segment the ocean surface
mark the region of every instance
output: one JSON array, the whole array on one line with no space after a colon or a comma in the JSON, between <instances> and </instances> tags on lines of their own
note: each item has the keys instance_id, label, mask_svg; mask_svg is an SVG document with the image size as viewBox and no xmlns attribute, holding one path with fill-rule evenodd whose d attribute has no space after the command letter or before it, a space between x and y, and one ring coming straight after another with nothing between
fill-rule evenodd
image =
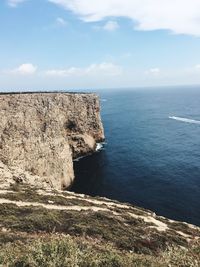
<instances>
[{"instance_id":1,"label":"ocean surface","mask_svg":"<svg viewBox=\"0 0 200 267\"><path fill-rule=\"evenodd\" d=\"M99 91L101 99L102 112L102 118L105 130L106 139L106 143L101 151L74 162L76 179L75 183L72 190L79 193L83 193L95 196L102 196L121 201L126 202L149 209L156 212L156 214L165 216L170 218L195 224L200 226L200 87L182 87L176 88L137 89L131 90L124 89Z\"/></svg>"}]
</instances>

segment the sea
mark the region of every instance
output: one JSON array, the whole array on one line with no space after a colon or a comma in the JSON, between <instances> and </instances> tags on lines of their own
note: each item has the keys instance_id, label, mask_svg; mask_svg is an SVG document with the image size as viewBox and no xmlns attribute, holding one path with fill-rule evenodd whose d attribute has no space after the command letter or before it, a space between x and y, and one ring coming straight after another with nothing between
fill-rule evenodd
<instances>
[{"instance_id":1,"label":"sea","mask_svg":"<svg viewBox=\"0 0 200 267\"><path fill-rule=\"evenodd\" d=\"M100 95L101 107L101 114L105 132L106 139L97 152L74 162L75 173L76 177L75 182L71 190L78 193L82 193L94 196L99 196L130 203L153 211L158 215L164 216L169 218L194 224L200 226L200 87L178 87L119 89L100 90L96 92Z\"/></svg>"}]
</instances>

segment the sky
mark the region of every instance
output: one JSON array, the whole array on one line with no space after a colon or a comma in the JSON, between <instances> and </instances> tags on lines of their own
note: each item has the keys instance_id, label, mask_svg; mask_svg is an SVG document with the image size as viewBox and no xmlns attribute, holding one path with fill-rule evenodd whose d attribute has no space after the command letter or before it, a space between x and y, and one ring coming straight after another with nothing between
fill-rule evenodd
<instances>
[{"instance_id":1,"label":"sky","mask_svg":"<svg viewBox=\"0 0 200 267\"><path fill-rule=\"evenodd\" d=\"M53 90L86 89L147 87L177 85L200 85L200 0L0 0L0 90Z\"/></svg>"}]
</instances>

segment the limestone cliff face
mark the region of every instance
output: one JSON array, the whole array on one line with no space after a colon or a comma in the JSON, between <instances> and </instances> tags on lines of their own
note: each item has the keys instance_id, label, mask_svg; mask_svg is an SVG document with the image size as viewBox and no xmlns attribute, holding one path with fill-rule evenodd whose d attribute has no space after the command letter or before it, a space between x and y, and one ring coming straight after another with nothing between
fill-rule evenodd
<instances>
[{"instance_id":1,"label":"limestone cliff face","mask_svg":"<svg viewBox=\"0 0 200 267\"><path fill-rule=\"evenodd\" d=\"M51 186L58 189L70 186L74 178L73 163L72 159L94 151L96 147L96 143L104 140L104 134L100 116L100 109L98 97L94 94L64 93L28 93L24 94L0 94L0 161L5 165L9 167L16 167L23 171L29 172L32 175L39 176Z\"/></svg>"}]
</instances>

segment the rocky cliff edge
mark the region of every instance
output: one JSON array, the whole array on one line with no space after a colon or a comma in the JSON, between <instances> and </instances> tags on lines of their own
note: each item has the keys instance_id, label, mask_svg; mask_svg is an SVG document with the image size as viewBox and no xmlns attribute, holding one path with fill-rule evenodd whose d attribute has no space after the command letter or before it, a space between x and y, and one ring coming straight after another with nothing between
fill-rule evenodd
<instances>
[{"instance_id":1,"label":"rocky cliff edge","mask_svg":"<svg viewBox=\"0 0 200 267\"><path fill-rule=\"evenodd\" d=\"M96 143L104 139L103 129L100 118L98 96L91 94L10 94L0 96L0 266L21 267L57 267L132 267L136 266L161 267L200 267L200 228L186 223L174 221L157 215L150 211L127 204L107 199L76 194L58 189L69 186L74 179L72 159L93 152L96 147Z\"/></svg>"},{"instance_id":2,"label":"rocky cliff edge","mask_svg":"<svg viewBox=\"0 0 200 267\"><path fill-rule=\"evenodd\" d=\"M57 189L68 188L74 180L73 159L90 153L95 151L97 143L104 140L104 133L102 123L101 124L99 99L96 94L66 93L28 93L16 94L0 94L0 183L9 184L13 182L22 182L40 185Z\"/></svg>"}]
</instances>

